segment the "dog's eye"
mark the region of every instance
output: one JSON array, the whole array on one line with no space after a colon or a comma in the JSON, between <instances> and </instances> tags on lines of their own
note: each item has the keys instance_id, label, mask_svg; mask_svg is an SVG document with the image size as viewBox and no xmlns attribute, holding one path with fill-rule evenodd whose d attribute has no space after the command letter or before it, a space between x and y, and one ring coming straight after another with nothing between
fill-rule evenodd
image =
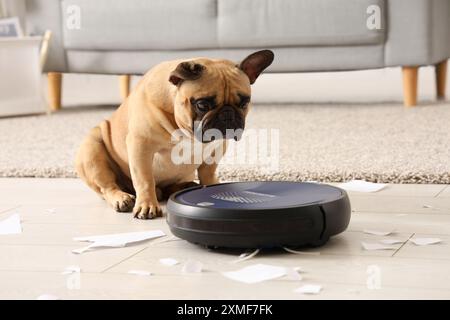
<instances>
[{"instance_id":1,"label":"dog's eye","mask_svg":"<svg viewBox=\"0 0 450 320\"><path fill-rule=\"evenodd\" d=\"M197 101L195 106L196 106L197 109L202 112L206 112L210 110L211 109L211 105L210 102L206 101Z\"/></svg>"},{"instance_id":2,"label":"dog's eye","mask_svg":"<svg viewBox=\"0 0 450 320\"><path fill-rule=\"evenodd\" d=\"M247 102L243 102L240 104L240 108L243 109L247 108L247 107L249 103L248 100Z\"/></svg>"},{"instance_id":3,"label":"dog's eye","mask_svg":"<svg viewBox=\"0 0 450 320\"><path fill-rule=\"evenodd\" d=\"M215 107L216 105L216 97L214 96L210 96L208 97L204 97L198 98L196 99L192 97L190 100L192 106L199 112L205 113L209 111Z\"/></svg>"},{"instance_id":4,"label":"dog's eye","mask_svg":"<svg viewBox=\"0 0 450 320\"><path fill-rule=\"evenodd\" d=\"M250 101L250 98L249 97L241 96L240 95L241 99L239 106L240 108L245 109L248 105Z\"/></svg>"}]
</instances>

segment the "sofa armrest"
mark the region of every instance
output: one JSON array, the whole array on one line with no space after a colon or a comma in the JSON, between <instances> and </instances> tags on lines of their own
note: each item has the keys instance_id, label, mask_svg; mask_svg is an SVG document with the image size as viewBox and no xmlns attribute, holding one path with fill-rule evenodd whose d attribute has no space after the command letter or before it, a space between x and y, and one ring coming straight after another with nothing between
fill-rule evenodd
<instances>
[{"instance_id":1,"label":"sofa armrest","mask_svg":"<svg viewBox=\"0 0 450 320\"><path fill-rule=\"evenodd\" d=\"M52 39L50 44L47 62L44 68L44 71L49 72L67 72L67 67L64 44L62 34L64 24L62 16L61 0L26 0L26 29L29 34L36 34L43 35L47 29L52 31Z\"/></svg>"},{"instance_id":2,"label":"sofa armrest","mask_svg":"<svg viewBox=\"0 0 450 320\"><path fill-rule=\"evenodd\" d=\"M449 58L450 56L450 1L446 0L388 0L387 13L388 20L387 23L388 33L385 51L385 60L386 66L414 66L435 64Z\"/></svg>"}]
</instances>

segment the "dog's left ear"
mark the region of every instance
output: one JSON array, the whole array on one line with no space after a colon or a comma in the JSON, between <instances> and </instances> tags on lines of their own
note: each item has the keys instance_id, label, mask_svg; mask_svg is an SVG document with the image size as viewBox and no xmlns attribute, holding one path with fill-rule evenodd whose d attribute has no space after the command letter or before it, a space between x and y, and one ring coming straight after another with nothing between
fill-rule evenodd
<instances>
[{"instance_id":1,"label":"dog's left ear","mask_svg":"<svg viewBox=\"0 0 450 320\"><path fill-rule=\"evenodd\" d=\"M186 80L195 80L201 77L202 73L205 68L204 66L193 61L186 61L188 62L183 62L178 65L175 70L171 72L169 79L170 82L176 86L181 85L182 82Z\"/></svg>"},{"instance_id":2,"label":"dog's left ear","mask_svg":"<svg viewBox=\"0 0 450 320\"><path fill-rule=\"evenodd\" d=\"M274 53L270 50L263 50L254 53L250 55L242 61L239 66L242 71L248 76L250 80L250 84L253 84L261 73L269 66L271 65L274 59Z\"/></svg>"}]
</instances>

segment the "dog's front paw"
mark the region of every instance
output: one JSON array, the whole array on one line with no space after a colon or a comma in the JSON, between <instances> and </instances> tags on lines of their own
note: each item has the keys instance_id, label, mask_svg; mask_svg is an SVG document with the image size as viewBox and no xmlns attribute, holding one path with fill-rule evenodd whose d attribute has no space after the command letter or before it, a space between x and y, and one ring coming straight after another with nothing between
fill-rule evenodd
<instances>
[{"instance_id":1,"label":"dog's front paw","mask_svg":"<svg viewBox=\"0 0 450 320\"><path fill-rule=\"evenodd\" d=\"M149 201L139 201L139 199L138 199L134 207L133 212L135 218L140 219L152 219L156 217L161 217L162 215L162 210L158 203L153 203Z\"/></svg>"},{"instance_id":2,"label":"dog's front paw","mask_svg":"<svg viewBox=\"0 0 450 320\"><path fill-rule=\"evenodd\" d=\"M113 190L104 194L105 198L114 209L115 211L120 212L131 212L135 202L135 196L132 195L127 193L120 190Z\"/></svg>"}]
</instances>

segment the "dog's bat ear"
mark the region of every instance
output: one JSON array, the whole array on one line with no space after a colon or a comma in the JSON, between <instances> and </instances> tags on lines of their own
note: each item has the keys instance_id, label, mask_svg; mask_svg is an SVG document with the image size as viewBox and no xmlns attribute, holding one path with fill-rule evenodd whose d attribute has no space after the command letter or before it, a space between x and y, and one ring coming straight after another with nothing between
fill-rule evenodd
<instances>
[{"instance_id":1,"label":"dog's bat ear","mask_svg":"<svg viewBox=\"0 0 450 320\"><path fill-rule=\"evenodd\" d=\"M263 50L254 53L250 55L242 61L239 67L249 78L252 85L261 73L268 67L271 65L274 59L274 53L270 50Z\"/></svg>"},{"instance_id":2,"label":"dog's bat ear","mask_svg":"<svg viewBox=\"0 0 450 320\"><path fill-rule=\"evenodd\" d=\"M169 79L171 83L177 86L181 85L182 82L186 80L195 80L200 78L205 68L202 64L196 63L192 61L183 62L178 65L175 70L171 72Z\"/></svg>"}]
</instances>

